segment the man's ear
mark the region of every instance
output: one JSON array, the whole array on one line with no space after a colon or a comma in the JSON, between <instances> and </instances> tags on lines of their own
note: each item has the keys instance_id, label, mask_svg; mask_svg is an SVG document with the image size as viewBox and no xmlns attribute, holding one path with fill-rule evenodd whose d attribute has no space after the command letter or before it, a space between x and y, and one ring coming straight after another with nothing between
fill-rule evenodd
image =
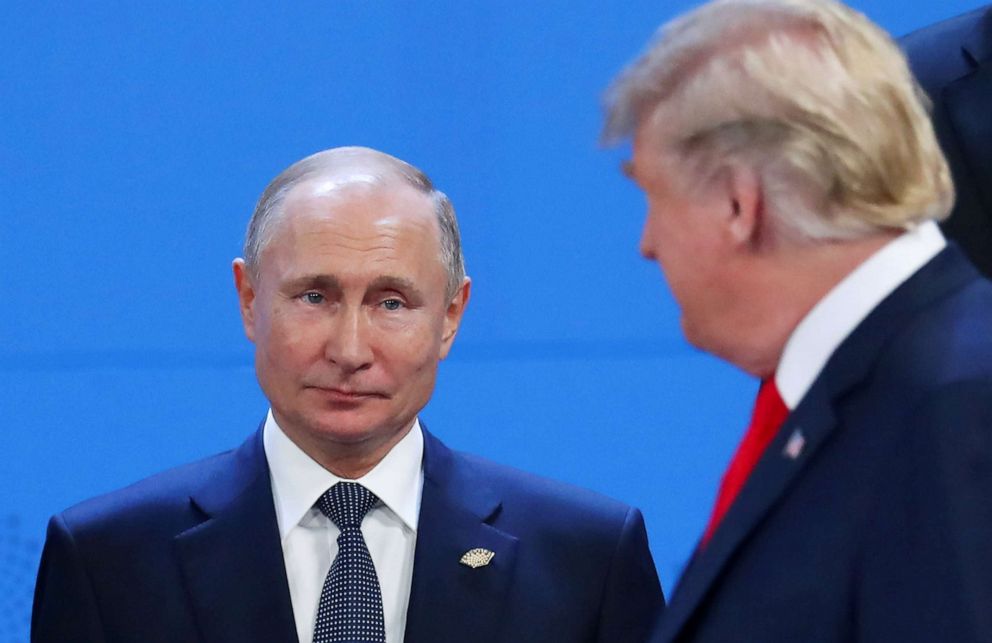
<instances>
[{"instance_id":1,"label":"man's ear","mask_svg":"<svg viewBox=\"0 0 992 643\"><path fill-rule=\"evenodd\" d=\"M445 315L439 359L445 359L450 351L470 296L471 286L471 281L470 277L465 277L461 285L450 300L446 310Z\"/></svg>"},{"instance_id":2,"label":"man's ear","mask_svg":"<svg viewBox=\"0 0 992 643\"><path fill-rule=\"evenodd\" d=\"M235 287L238 294L239 306L245 332L249 340L254 341L255 337L254 331L255 315L253 306L255 299L255 288L250 274L242 258L238 258L233 261L232 266Z\"/></svg>"},{"instance_id":3,"label":"man's ear","mask_svg":"<svg viewBox=\"0 0 992 643\"><path fill-rule=\"evenodd\" d=\"M738 163L728 167L726 179L727 221L731 241L737 245L754 245L768 232L765 214L762 186L759 175L752 169Z\"/></svg>"}]
</instances>

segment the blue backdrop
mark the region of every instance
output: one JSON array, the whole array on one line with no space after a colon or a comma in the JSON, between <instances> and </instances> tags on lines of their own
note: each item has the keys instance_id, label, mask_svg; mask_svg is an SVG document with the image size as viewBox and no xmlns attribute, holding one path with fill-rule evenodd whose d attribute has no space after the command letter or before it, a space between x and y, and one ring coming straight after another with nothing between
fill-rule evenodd
<instances>
[{"instance_id":1,"label":"blue backdrop","mask_svg":"<svg viewBox=\"0 0 992 643\"><path fill-rule=\"evenodd\" d=\"M438 391L423 417L450 445L617 496L643 508L663 584L670 589L707 517L720 475L747 420L755 381L691 349L681 339L676 310L655 266L641 260L635 250L643 214L642 196L616 169L626 150L597 150L601 90L664 20L694 4L688 1L615 3L557 0L541 2L231 2L4 2L0 27L0 393L4 452L0 473L0 641L26 641L34 576L49 514L169 466L236 445L258 424L267 406L254 381L251 346L243 337L229 270L255 199L269 179L289 163L319 149L352 143L377 147L421 166L452 197L460 217L474 294L454 352L441 369ZM979 0L908 3L895 0L860 0L854 4L896 34L978 6Z\"/></svg>"}]
</instances>

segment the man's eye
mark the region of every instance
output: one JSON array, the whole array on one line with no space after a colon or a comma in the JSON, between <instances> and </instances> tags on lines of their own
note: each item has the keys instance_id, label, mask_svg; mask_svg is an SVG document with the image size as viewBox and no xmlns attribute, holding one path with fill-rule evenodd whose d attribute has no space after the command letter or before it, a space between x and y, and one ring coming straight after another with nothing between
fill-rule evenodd
<instances>
[{"instance_id":1,"label":"man's eye","mask_svg":"<svg viewBox=\"0 0 992 643\"><path fill-rule=\"evenodd\" d=\"M324 297L321 293L315 292L308 292L303 294L302 298L306 303L315 304L319 304L324 301Z\"/></svg>"},{"instance_id":2,"label":"man's eye","mask_svg":"<svg viewBox=\"0 0 992 643\"><path fill-rule=\"evenodd\" d=\"M386 310L393 311L398 310L404 306L401 300L393 298L384 300L381 304Z\"/></svg>"}]
</instances>

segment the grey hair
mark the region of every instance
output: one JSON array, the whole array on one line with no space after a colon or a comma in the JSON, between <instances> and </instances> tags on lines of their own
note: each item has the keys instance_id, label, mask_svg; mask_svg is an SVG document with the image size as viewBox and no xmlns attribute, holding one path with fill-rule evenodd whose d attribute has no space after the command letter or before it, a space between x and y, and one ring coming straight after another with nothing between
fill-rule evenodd
<instances>
[{"instance_id":1,"label":"grey hair","mask_svg":"<svg viewBox=\"0 0 992 643\"><path fill-rule=\"evenodd\" d=\"M662 27L645 53L616 78L605 98L607 118L603 136L607 143L629 136L645 124L663 125L668 135L662 145L677 162L683 182L698 187L733 163L741 163L757 171L765 188L771 216L781 234L810 240L860 237L884 230L910 228L924 220L945 218L955 198L949 170L935 138L922 92L911 74L901 51L887 34L861 14L834 0L713 0Z\"/></svg>"},{"instance_id":2,"label":"grey hair","mask_svg":"<svg viewBox=\"0 0 992 643\"><path fill-rule=\"evenodd\" d=\"M447 274L446 293L448 299L454 295L465 279L465 268L458 225L453 205L448 197L434 186L431 180L423 171L408 163L385 153L362 147L340 147L319 152L298 161L284 170L269 183L258 200L248 224L243 249L245 265L253 278L258 279L261 254L273 236L276 225L283 212L282 206L288 193L295 187L308 180L346 167L350 164L376 165L376 179L398 178L432 199L440 231L440 258Z\"/></svg>"}]
</instances>

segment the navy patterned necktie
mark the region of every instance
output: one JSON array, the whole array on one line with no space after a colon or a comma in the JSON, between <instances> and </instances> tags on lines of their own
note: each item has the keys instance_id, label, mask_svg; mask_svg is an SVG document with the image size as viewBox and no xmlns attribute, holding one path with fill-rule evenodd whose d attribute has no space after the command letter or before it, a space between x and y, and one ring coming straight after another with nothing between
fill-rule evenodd
<instances>
[{"instance_id":1,"label":"navy patterned necktie","mask_svg":"<svg viewBox=\"0 0 992 643\"><path fill-rule=\"evenodd\" d=\"M337 539L338 552L327 574L320 597L312 643L385 643L385 633L382 596L374 565L360 527L364 516L379 499L359 483L339 482L326 491L317 502L317 507L341 530Z\"/></svg>"}]
</instances>

